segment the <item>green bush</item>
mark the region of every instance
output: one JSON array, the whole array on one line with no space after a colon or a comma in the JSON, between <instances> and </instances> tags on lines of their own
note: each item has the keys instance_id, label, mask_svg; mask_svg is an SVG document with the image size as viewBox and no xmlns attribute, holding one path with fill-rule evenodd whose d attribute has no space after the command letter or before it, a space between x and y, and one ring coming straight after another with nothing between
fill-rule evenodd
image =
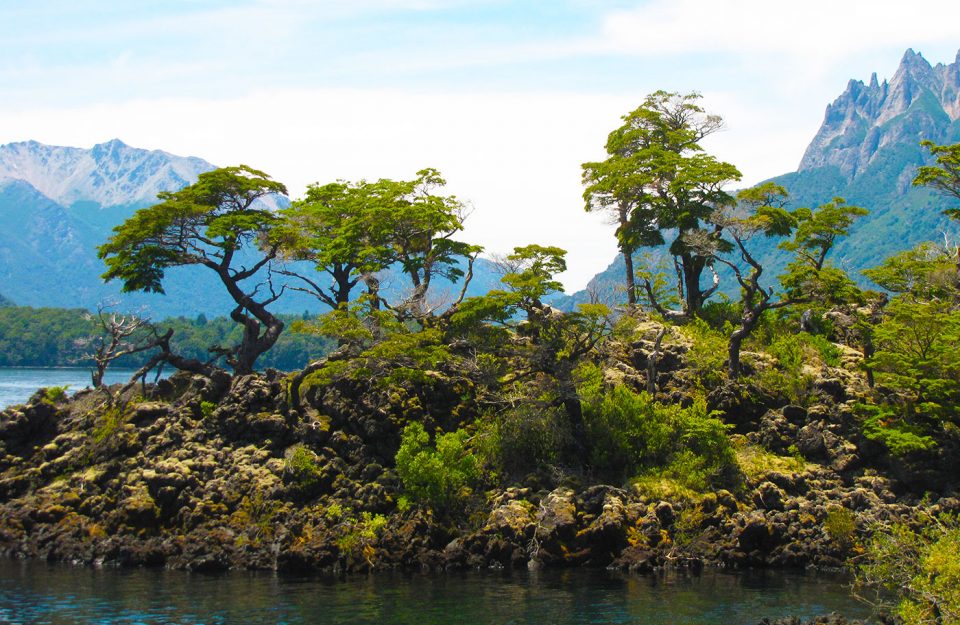
<instances>
[{"instance_id":1,"label":"green bush","mask_svg":"<svg viewBox=\"0 0 960 625\"><path fill-rule=\"evenodd\" d=\"M44 392L42 401L52 404L58 403L66 399L69 386L51 386L43 389Z\"/></svg>"},{"instance_id":2,"label":"green bush","mask_svg":"<svg viewBox=\"0 0 960 625\"><path fill-rule=\"evenodd\" d=\"M853 545L856 529L855 517L853 512L846 508L835 506L829 509L824 520L823 527L827 534L835 543L844 548L848 548Z\"/></svg>"},{"instance_id":3,"label":"green bush","mask_svg":"<svg viewBox=\"0 0 960 625\"><path fill-rule=\"evenodd\" d=\"M723 481L735 463L735 455L727 433L728 427L715 414L707 412L705 401L698 400L688 407L658 404L646 393L637 393L623 386L617 386L607 391L585 396L584 419L591 452L590 465L599 472L613 478L626 479L653 472L666 476L693 490L702 491Z\"/></svg>"},{"instance_id":4,"label":"green bush","mask_svg":"<svg viewBox=\"0 0 960 625\"><path fill-rule=\"evenodd\" d=\"M906 625L960 625L960 524L955 516L923 519L920 529L904 524L882 526L876 529L856 570L857 593L862 596L871 589L876 591L875 604L898 612Z\"/></svg>"},{"instance_id":5,"label":"green bush","mask_svg":"<svg viewBox=\"0 0 960 625\"><path fill-rule=\"evenodd\" d=\"M864 435L867 439L881 443L895 456L903 456L916 452L928 450L936 446L936 439L926 434L922 426L906 421L888 408L857 403L856 408L863 419L861 426Z\"/></svg>"},{"instance_id":6,"label":"green bush","mask_svg":"<svg viewBox=\"0 0 960 625\"><path fill-rule=\"evenodd\" d=\"M479 463L475 455L466 449L467 433L462 429L437 436L435 448L429 445L430 437L420 422L412 422L404 429L396 459L397 472L407 493L417 501L431 506L439 511L445 511L456 501L469 494L470 488L479 476Z\"/></svg>"},{"instance_id":7,"label":"green bush","mask_svg":"<svg viewBox=\"0 0 960 625\"><path fill-rule=\"evenodd\" d=\"M728 325L722 330L715 330L705 321L698 318L682 328L683 333L693 342L687 354L687 364L693 375L694 382L705 389L711 389L720 385L725 377L729 335L731 330Z\"/></svg>"},{"instance_id":8,"label":"green bush","mask_svg":"<svg viewBox=\"0 0 960 625\"><path fill-rule=\"evenodd\" d=\"M501 469L508 475L517 475L533 471L559 462L564 449L568 448L571 438L568 421L561 407L535 404L522 404L517 407L507 411L494 420L484 431L488 438L484 446L484 452L491 464Z\"/></svg>"},{"instance_id":9,"label":"green bush","mask_svg":"<svg viewBox=\"0 0 960 625\"><path fill-rule=\"evenodd\" d=\"M322 471L318 463L318 456L312 451L302 444L297 444L287 450L284 462L285 473L291 481L299 486L308 494L314 490L321 483Z\"/></svg>"},{"instance_id":10,"label":"green bush","mask_svg":"<svg viewBox=\"0 0 960 625\"><path fill-rule=\"evenodd\" d=\"M805 334L784 334L775 338L766 351L777 360L777 367L761 370L756 377L756 384L767 391L784 397L792 403L803 405L809 403L812 392L813 377L803 371L804 364L813 359L816 349L810 346Z\"/></svg>"}]
</instances>

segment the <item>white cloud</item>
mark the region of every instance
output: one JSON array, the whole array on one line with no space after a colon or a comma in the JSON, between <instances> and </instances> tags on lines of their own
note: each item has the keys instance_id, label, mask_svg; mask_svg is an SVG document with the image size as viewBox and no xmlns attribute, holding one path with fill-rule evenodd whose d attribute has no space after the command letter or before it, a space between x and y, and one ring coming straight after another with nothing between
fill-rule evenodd
<instances>
[{"instance_id":1,"label":"white cloud","mask_svg":"<svg viewBox=\"0 0 960 625\"><path fill-rule=\"evenodd\" d=\"M895 0L807 0L803 2L772 2L768 0L654 0L638 8L608 13L604 21L602 40L610 50L650 54L729 52L740 54L761 53L781 53L828 59L836 56L873 49L916 46L924 42L945 42L956 43L960 6L955 0L927 0L922 8Z\"/></svg>"}]
</instances>

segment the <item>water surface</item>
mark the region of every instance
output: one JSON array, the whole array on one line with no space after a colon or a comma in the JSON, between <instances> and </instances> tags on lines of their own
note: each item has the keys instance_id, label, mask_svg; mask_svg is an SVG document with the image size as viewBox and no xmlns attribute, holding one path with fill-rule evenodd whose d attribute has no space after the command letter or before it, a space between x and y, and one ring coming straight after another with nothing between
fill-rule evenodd
<instances>
[{"instance_id":1,"label":"water surface","mask_svg":"<svg viewBox=\"0 0 960 625\"><path fill-rule=\"evenodd\" d=\"M32 394L42 387L67 386L69 394L92 385L90 369L79 367L46 368L40 367L0 367L0 409L26 402ZM135 371L134 369L116 368L107 370L104 380L106 384L123 383L128 381Z\"/></svg>"},{"instance_id":2,"label":"water surface","mask_svg":"<svg viewBox=\"0 0 960 625\"><path fill-rule=\"evenodd\" d=\"M100 570L42 563L0 560L0 622L16 625L92 623L108 625L159 624L197 625L239 623L255 625L296 624L394 624L398 625L483 624L631 624L642 625L693 624L723 625L754 624L762 618L791 615L812 616L835 610L852 617L866 617L868 612L851 598L842 578L770 572L730 573L711 571L698 575L639 576L596 570L525 572L477 572L428 575L385 574L337 579L242 572L208 575L159 570Z\"/></svg>"}]
</instances>

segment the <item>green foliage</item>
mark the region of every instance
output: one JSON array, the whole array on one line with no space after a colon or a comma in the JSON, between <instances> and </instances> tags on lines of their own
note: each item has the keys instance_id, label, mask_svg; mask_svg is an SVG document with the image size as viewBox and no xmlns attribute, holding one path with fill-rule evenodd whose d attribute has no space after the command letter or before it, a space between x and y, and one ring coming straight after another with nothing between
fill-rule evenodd
<instances>
[{"instance_id":1,"label":"green foliage","mask_svg":"<svg viewBox=\"0 0 960 625\"><path fill-rule=\"evenodd\" d=\"M845 549L853 545L855 538L856 527L855 516L853 512L846 508L838 506L834 506L828 509L823 524L823 528L834 543Z\"/></svg>"},{"instance_id":2,"label":"green foliage","mask_svg":"<svg viewBox=\"0 0 960 625\"><path fill-rule=\"evenodd\" d=\"M212 418L213 413L217 405L213 402L207 401L201 401L200 406L201 414L204 419L208 419Z\"/></svg>"},{"instance_id":3,"label":"green foliage","mask_svg":"<svg viewBox=\"0 0 960 625\"><path fill-rule=\"evenodd\" d=\"M342 307L320 316L316 321L294 324L295 331L328 336L353 348L355 354L352 358L331 360L313 375L314 383L327 384L337 379L366 380L382 387L406 383L426 383L443 367L455 360L442 330L438 328L419 328L416 324L400 322L391 312L373 310L364 312L362 302L351 307Z\"/></svg>"},{"instance_id":4,"label":"green foliage","mask_svg":"<svg viewBox=\"0 0 960 625\"><path fill-rule=\"evenodd\" d=\"M284 466L286 472L294 476L298 480L302 482L307 482L315 480L321 474L321 470L317 462L318 458L316 454L308 448L302 444L298 444L290 448L285 455Z\"/></svg>"},{"instance_id":5,"label":"green foliage","mask_svg":"<svg viewBox=\"0 0 960 625\"><path fill-rule=\"evenodd\" d=\"M960 625L960 524L954 516L920 519L919 527L901 523L877 527L855 572L855 584L860 594L869 589L876 591L875 603L883 607L896 609L906 625Z\"/></svg>"},{"instance_id":6,"label":"green foliage","mask_svg":"<svg viewBox=\"0 0 960 625\"><path fill-rule=\"evenodd\" d=\"M707 413L705 401L698 400L688 407L658 404L647 393L637 393L623 386L616 386L607 391L584 388L584 421L592 452L590 464L597 471L623 480L650 472L671 478L689 489L702 491L721 483L728 477L735 458L727 433L728 427L713 413Z\"/></svg>"},{"instance_id":7,"label":"green foliage","mask_svg":"<svg viewBox=\"0 0 960 625\"><path fill-rule=\"evenodd\" d=\"M404 429L396 459L397 472L407 493L416 500L443 512L449 511L454 503L469 495L471 487L479 477L479 462L475 455L466 449L467 433L462 429L436 436L435 447L430 446L430 437L420 422L412 422Z\"/></svg>"},{"instance_id":8,"label":"green foliage","mask_svg":"<svg viewBox=\"0 0 960 625\"><path fill-rule=\"evenodd\" d=\"M931 154L936 157L936 165L919 167L913 182L913 186L928 186L955 200L960 201L960 144L946 145L937 145L930 141L922 141L922 145L928 148ZM960 207L949 207L942 212L953 219L960 219Z\"/></svg>"},{"instance_id":9,"label":"green foliage","mask_svg":"<svg viewBox=\"0 0 960 625\"><path fill-rule=\"evenodd\" d=\"M839 363L840 350L821 337L802 332L797 334L788 333L776 336L771 344L765 350L777 360L777 367L760 370L755 379L758 385L773 394L783 396L792 403L805 406L812 397L813 375L805 370L805 365L816 365L818 361L824 364Z\"/></svg>"},{"instance_id":10,"label":"green foliage","mask_svg":"<svg viewBox=\"0 0 960 625\"><path fill-rule=\"evenodd\" d=\"M570 427L561 408L544 403L525 402L499 415L490 421L488 426L479 434L484 438L482 451L489 463L501 469L508 475L519 475L555 465L560 461L564 450L568 449L571 441Z\"/></svg>"},{"instance_id":11,"label":"green foliage","mask_svg":"<svg viewBox=\"0 0 960 625\"><path fill-rule=\"evenodd\" d=\"M857 404L857 409L862 418L862 431L868 439L881 443L895 456L904 456L909 454L928 450L936 446L936 440L927 433L927 428L922 425L897 415L890 407L862 404Z\"/></svg>"},{"instance_id":12,"label":"green foliage","mask_svg":"<svg viewBox=\"0 0 960 625\"><path fill-rule=\"evenodd\" d=\"M100 446L109 443L117 432L119 431L129 418L132 413L131 407L127 404L118 404L107 406L98 412L94 420L94 426L91 433L91 437L95 446Z\"/></svg>"},{"instance_id":13,"label":"green foliage","mask_svg":"<svg viewBox=\"0 0 960 625\"><path fill-rule=\"evenodd\" d=\"M894 293L911 295L918 300L927 301L940 298L955 298L960 290L956 261L952 251L945 247L929 242L925 242L915 247L888 257L879 266L864 270L863 274L882 288Z\"/></svg>"},{"instance_id":14,"label":"green foliage","mask_svg":"<svg viewBox=\"0 0 960 625\"><path fill-rule=\"evenodd\" d=\"M878 383L893 390L895 394L887 399L889 403L897 405L902 416L906 418L921 417L940 419L954 417L954 408L960 400L960 352L956 349L960 341L960 313L943 301L916 301L902 296L893 299L887 307L883 321L874 331L875 353L868 363L876 373Z\"/></svg>"},{"instance_id":15,"label":"green foliage","mask_svg":"<svg viewBox=\"0 0 960 625\"><path fill-rule=\"evenodd\" d=\"M726 370L724 366L727 352L727 338L724 332L713 329L706 321L696 318L680 329L692 342L687 354L687 365L691 371L694 383L704 390L709 390L718 386L724 381Z\"/></svg>"},{"instance_id":16,"label":"green foliage","mask_svg":"<svg viewBox=\"0 0 960 625\"><path fill-rule=\"evenodd\" d=\"M50 404L55 404L65 400L67 397L67 392L70 386L53 386L44 388L43 401Z\"/></svg>"}]
</instances>

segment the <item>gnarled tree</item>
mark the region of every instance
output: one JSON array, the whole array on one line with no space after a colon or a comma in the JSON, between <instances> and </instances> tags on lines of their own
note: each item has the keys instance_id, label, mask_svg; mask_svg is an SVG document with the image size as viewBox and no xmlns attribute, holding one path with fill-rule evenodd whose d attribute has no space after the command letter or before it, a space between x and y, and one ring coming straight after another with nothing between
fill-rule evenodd
<instances>
[{"instance_id":1,"label":"gnarled tree","mask_svg":"<svg viewBox=\"0 0 960 625\"><path fill-rule=\"evenodd\" d=\"M123 291L164 292L162 284L167 270L174 267L201 266L213 271L236 305L229 315L244 328L239 345L223 349L228 363L238 375L252 372L257 358L273 346L283 329L284 323L266 308L280 297L282 289L275 289L269 275L269 263L277 256L278 244L271 241L270 233L280 219L260 200L270 194L286 194L284 185L271 179L263 172L242 165L201 173L197 182L179 191L159 193L160 203L137 211L133 216L115 228L113 236L98 248L99 257L105 261L108 269L103 275L104 280L121 280Z\"/></svg>"}]
</instances>

